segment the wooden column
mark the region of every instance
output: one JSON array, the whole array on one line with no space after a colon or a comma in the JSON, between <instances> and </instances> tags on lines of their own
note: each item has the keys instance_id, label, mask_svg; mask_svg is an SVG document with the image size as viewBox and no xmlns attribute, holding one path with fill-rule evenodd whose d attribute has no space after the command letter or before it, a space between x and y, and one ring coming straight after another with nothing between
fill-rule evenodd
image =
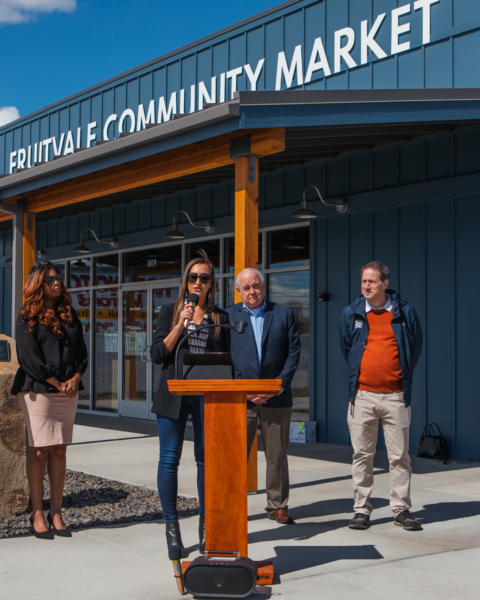
<instances>
[{"instance_id":1,"label":"wooden column","mask_svg":"<svg viewBox=\"0 0 480 600\"><path fill-rule=\"evenodd\" d=\"M258 269L258 159L255 159L255 183L249 182L249 163L250 159L248 156L235 159L235 278L241 270L248 268ZM247 471L247 492L255 492L258 488L258 477L257 454L258 440L256 435L249 457ZM235 288L235 303L240 302L240 296Z\"/></svg>"},{"instance_id":2,"label":"wooden column","mask_svg":"<svg viewBox=\"0 0 480 600\"><path fill-rule=\"evenodd\" d=\"M255 159L255 183L249 183L249 157L236 158L235 165L235 276L242 270L246 268L258 268L258 159ZM239 303L240 297L235 289L235 301Z\"/></svg>"},{"instance_id":3,"label":"wooden column","mask_svg":"<svg viewBox=\"0 0 480 600\"><path fill-rule=\"evenodd\" d=\"M35 214L31 212L29 213L25 212L23 217L24 221L23 248L23 283L25 285L29 272L35 263Z\"/></svg>"}]
</instances>

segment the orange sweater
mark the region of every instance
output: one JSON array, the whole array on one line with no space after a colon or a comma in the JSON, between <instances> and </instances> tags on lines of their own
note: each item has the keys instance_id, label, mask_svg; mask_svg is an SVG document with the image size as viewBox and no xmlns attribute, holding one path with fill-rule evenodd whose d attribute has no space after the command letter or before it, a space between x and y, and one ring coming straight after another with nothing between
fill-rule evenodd
<instances>
[{"instance_id":1,"label":"orange sweater","mask_svg":"<svg viewBox=\"0 0 480 600\"><path fill-rule=\"evenodd\" d=\"M357 388L361 390L386 393L404 390L397 343L391 324L394 311L380 310L370 310L367 314L369 331L360 367Z\"/></svg>"}]
</instances>

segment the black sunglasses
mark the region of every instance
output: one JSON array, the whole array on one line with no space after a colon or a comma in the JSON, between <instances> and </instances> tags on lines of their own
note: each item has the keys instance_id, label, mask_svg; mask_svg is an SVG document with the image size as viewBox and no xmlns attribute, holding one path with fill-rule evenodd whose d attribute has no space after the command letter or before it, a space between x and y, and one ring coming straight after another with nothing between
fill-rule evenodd
<instances>
[{"instance_id":1,"label":"black sunglasses","mask_svg":"<svg viewBox=\"0 0 480 600\"><path fill-rule=\"evenodd\" d=\"M62 283L63 281L63 274L61 273L57 273L57 274L50 276L48 276L44 278L44 282L46 282L48 286L52 286L53 285L55 281Z\"/></svg>"},{"instance_id":2,"label":"black sunglasses","mask_svg":"<svg viewBox=\"0 0 480 600\"><path fill-rule=\"evenodd\" d=\"M187 275L187 279L188 283L196 283L199 278L202 284L207 284L211 282L212 278L210 274L206 273L198 274L193 272Z\"/></svg>"}]
</instances>

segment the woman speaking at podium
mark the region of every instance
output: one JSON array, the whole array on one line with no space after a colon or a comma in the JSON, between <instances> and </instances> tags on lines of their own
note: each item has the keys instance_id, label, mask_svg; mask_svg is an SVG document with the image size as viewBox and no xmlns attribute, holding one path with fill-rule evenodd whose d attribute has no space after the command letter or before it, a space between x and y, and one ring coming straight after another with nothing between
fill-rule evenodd
<instances>
[{"instance_id":1,"label":"woman speaking at podium","mask_svg":"<svg viewBox=\"0 0 480 600\"><path fill-rule=\"evenodd\" d=\"M158 471L158 489L166 525L166 536L170 560L174 560L179 552L185 558L187 554L182 542L178 520L177 504L178 472L187 420L190 413L192 419L194 435L194 453L197 466L197 481L200 509L199 536L200 552L204 554L205 536L204 476L204 417L203 396L175 396L169 392L167 381L175 378L175 355L178 345L187 334L203 325L228 323L228 314L215 305L215 268L204 251L199 257L189 262L185 270L178 300L161 307L152 344L151 353L153 362L162 366L159 386L154 399L152 410L157 416L160 447L160 455ZM215 352L229 352L230 338L228 330L212 327L191 336L185 344L190 352L196 353ZM198 295L198 302L194 305L191 296Z\"/></svg>"}]
</instances>

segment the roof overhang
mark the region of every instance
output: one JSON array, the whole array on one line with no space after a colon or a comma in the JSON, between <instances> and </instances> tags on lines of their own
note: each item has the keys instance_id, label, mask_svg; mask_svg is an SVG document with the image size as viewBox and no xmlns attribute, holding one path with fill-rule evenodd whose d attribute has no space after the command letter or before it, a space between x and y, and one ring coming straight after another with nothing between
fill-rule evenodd
<instances>
[{"instance_id":1,"label":"roof overhang","mask_svg":"<svg viewBox=\"0 0 480 600\"><path fill-rule=\"evenodd\" d=\"M59 156L52 160L0 178L0 198L8 197L87 173L90 169L95 171L168 150L193 141L191 138L194 133L203 130L200 135L194 136L198 141L224 133L224 129L215 128L216 125L229 121L230 125L226 131L238 129L239 105L238 99L207 108L201 111L176 118L167 122L151 126L141 131L121 135L121 137L107 141L102 141L87 149L82 148L66 156ZM176 143L168 144L170 138L176 138ZM50 175L58 175L53 181ZM41 181L40 186L33 183ZM87 167L93 163L92 168ZM205 128L210 128L206 133Z\"/></svg>"},{"instance_id":2,"label":"roof overhang","mask_svg":"<svg viewBox=\"0 0 480 600\"><path fill-rule=\"evenodd\" d=\"M400 142L480 125L480 89L414 90L329 90L237 92L233 100L118 138L32 168L0 179L0 200L33 192L51 185L120 165L212 138L226 133L264 128L285 128L286 151L260 158L260 172L282 169ZM72 205L75 213L199 187L233 179L233 166L219 168L174 179ZM50 219L69 214L66 207L51 214L41 216Z\"/></svg>"}]
</instances>

